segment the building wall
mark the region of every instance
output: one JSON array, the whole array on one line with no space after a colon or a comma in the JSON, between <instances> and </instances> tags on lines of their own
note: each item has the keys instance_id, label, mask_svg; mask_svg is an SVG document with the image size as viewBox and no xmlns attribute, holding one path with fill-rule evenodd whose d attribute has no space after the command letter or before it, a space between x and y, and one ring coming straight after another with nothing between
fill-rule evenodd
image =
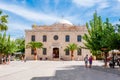
<instances>
[{"instance_id":1,"label":"building wall","mask_svg":"<svg viewBox=\"0 0 120 80\"><path fill-rule=\"evenodd\" d=\"M38 56L38 60L40 58L45 59L46 57L50 60L53 60L53 48L59 48L59 60L61 57L65 60L70 60L70 55L66 55L64 50L68 44L73 43L77 44L79 46L84 46L83 42L83 38L81 41L82 42L77 42L77 35L79 35L83 36L86 32L82 30L80 31L43 31L39 30L41 31L37 30L26 30L25 44L29 43L30 41L31 43L31 36L34 35L35 35L35 41L40 42L42 42L44 46L42 47L47 48L47 55L43 55L42 50L43 49L38 49L37 52ZM74 52L74 56L75 60L83 60L83 59L86 54L90 55L90 54L89 50L83 49L82 50L82 55L78 56L80 55L77 55L77 51ZM27 49L25 50L26 58L29 59L33 59L33 56L35 55L31 55L31 49ZM68 35L70 36L70 42L65 42L65 36ZM47 37L47 42L43 42L43 35L46 35ZM54 35L58 35L58 40L55 40L53 39Z\"/></svg>"}]
</instances>

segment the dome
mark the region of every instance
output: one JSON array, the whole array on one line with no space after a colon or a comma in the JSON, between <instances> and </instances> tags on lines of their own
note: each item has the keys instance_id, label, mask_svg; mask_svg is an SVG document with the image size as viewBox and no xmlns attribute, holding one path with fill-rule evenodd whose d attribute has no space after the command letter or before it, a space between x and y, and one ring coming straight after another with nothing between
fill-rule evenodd
<instances>
[{"instance_id":1,"label":"dome","mask_svg":"<svg viewBox=\"0 0 120 80\"><path fill-rule=\"evenodd\" d=\"M57 23L64 24L73 25L70 21L63 19L62 19Z\"/></svg>"}]
</instances>

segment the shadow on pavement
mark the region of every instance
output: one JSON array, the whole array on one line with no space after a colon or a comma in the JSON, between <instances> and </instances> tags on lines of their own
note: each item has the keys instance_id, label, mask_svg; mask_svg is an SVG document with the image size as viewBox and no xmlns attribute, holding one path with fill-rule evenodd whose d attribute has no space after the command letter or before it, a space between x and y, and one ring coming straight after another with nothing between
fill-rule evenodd
<instances>
[{"instance_id":1,"label":"shadow on pavement","mask_svg":"<svg viewBox=\"0 0 120 80\"><path fill-rule=\"evenodd\" d=\"M93 66L91 69L100 71L110 73L115 74L120 76L120 68L106 68L102 66Z\"/></svg>"},{"instance_id":2,"label":"shadow on pavement","mask_svg":"<svg viewBox=\"0 0 120 80\"><path fill-rule=\"evenodd\" d=\"M108 72L103 70L107 70L103 68L98 66L94 66L91 68L86 68L83 66L67 66L69 67L64 67L64 70L56 70L55 75L54 76L42 77L34 77L30 80L113 80L115 77L115 80L119 80L120 79L120 75L118 76L119 75L110 74L106 74L106 72Z\"/></svg>"}]
</instances>

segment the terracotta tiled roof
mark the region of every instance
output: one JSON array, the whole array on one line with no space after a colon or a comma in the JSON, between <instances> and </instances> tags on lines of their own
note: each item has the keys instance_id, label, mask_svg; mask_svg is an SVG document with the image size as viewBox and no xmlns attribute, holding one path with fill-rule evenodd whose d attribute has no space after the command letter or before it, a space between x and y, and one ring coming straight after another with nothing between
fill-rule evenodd
<instances>
[{"instance_id":1,"label":"terracotta tiled roof","mask_svg":"<svg viewBox=\"0 0 120 80\"><path fill-rule=\"evenodd\" d=\"M48 25L42 26L33 26L33 30L37 30L48 31L86 31L88 29L84 26L74 26L73 24L73 26L65 24L52 24L54 25L46 26Z\"/></svg>"}]
</instances>

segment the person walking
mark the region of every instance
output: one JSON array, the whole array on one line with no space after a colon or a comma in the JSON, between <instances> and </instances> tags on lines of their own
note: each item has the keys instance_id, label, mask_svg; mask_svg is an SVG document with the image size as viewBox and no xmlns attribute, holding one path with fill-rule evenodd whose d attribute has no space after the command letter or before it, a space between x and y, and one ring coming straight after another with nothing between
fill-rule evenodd
<instances>
[{"instance_id":1,"label":"person walking","mask_svg":"<svg viewBox=\"0 0 120 80\"><path fill-rule=\"evenodd\" d=\"M92 54L89 58L89 68L93 67L92 66L92 59L93 61Z\"/></svg>"},{"instance_id":2,"label":"person walking","mask_svg":"<svg viewBox=\"0 0 120 80\"><path fill-rule=\"evenodd\" d=\"M88 65L88 55L86 55L84 59L85 63L85 66L87 69Z\"/></svg>"}]
</instances>

